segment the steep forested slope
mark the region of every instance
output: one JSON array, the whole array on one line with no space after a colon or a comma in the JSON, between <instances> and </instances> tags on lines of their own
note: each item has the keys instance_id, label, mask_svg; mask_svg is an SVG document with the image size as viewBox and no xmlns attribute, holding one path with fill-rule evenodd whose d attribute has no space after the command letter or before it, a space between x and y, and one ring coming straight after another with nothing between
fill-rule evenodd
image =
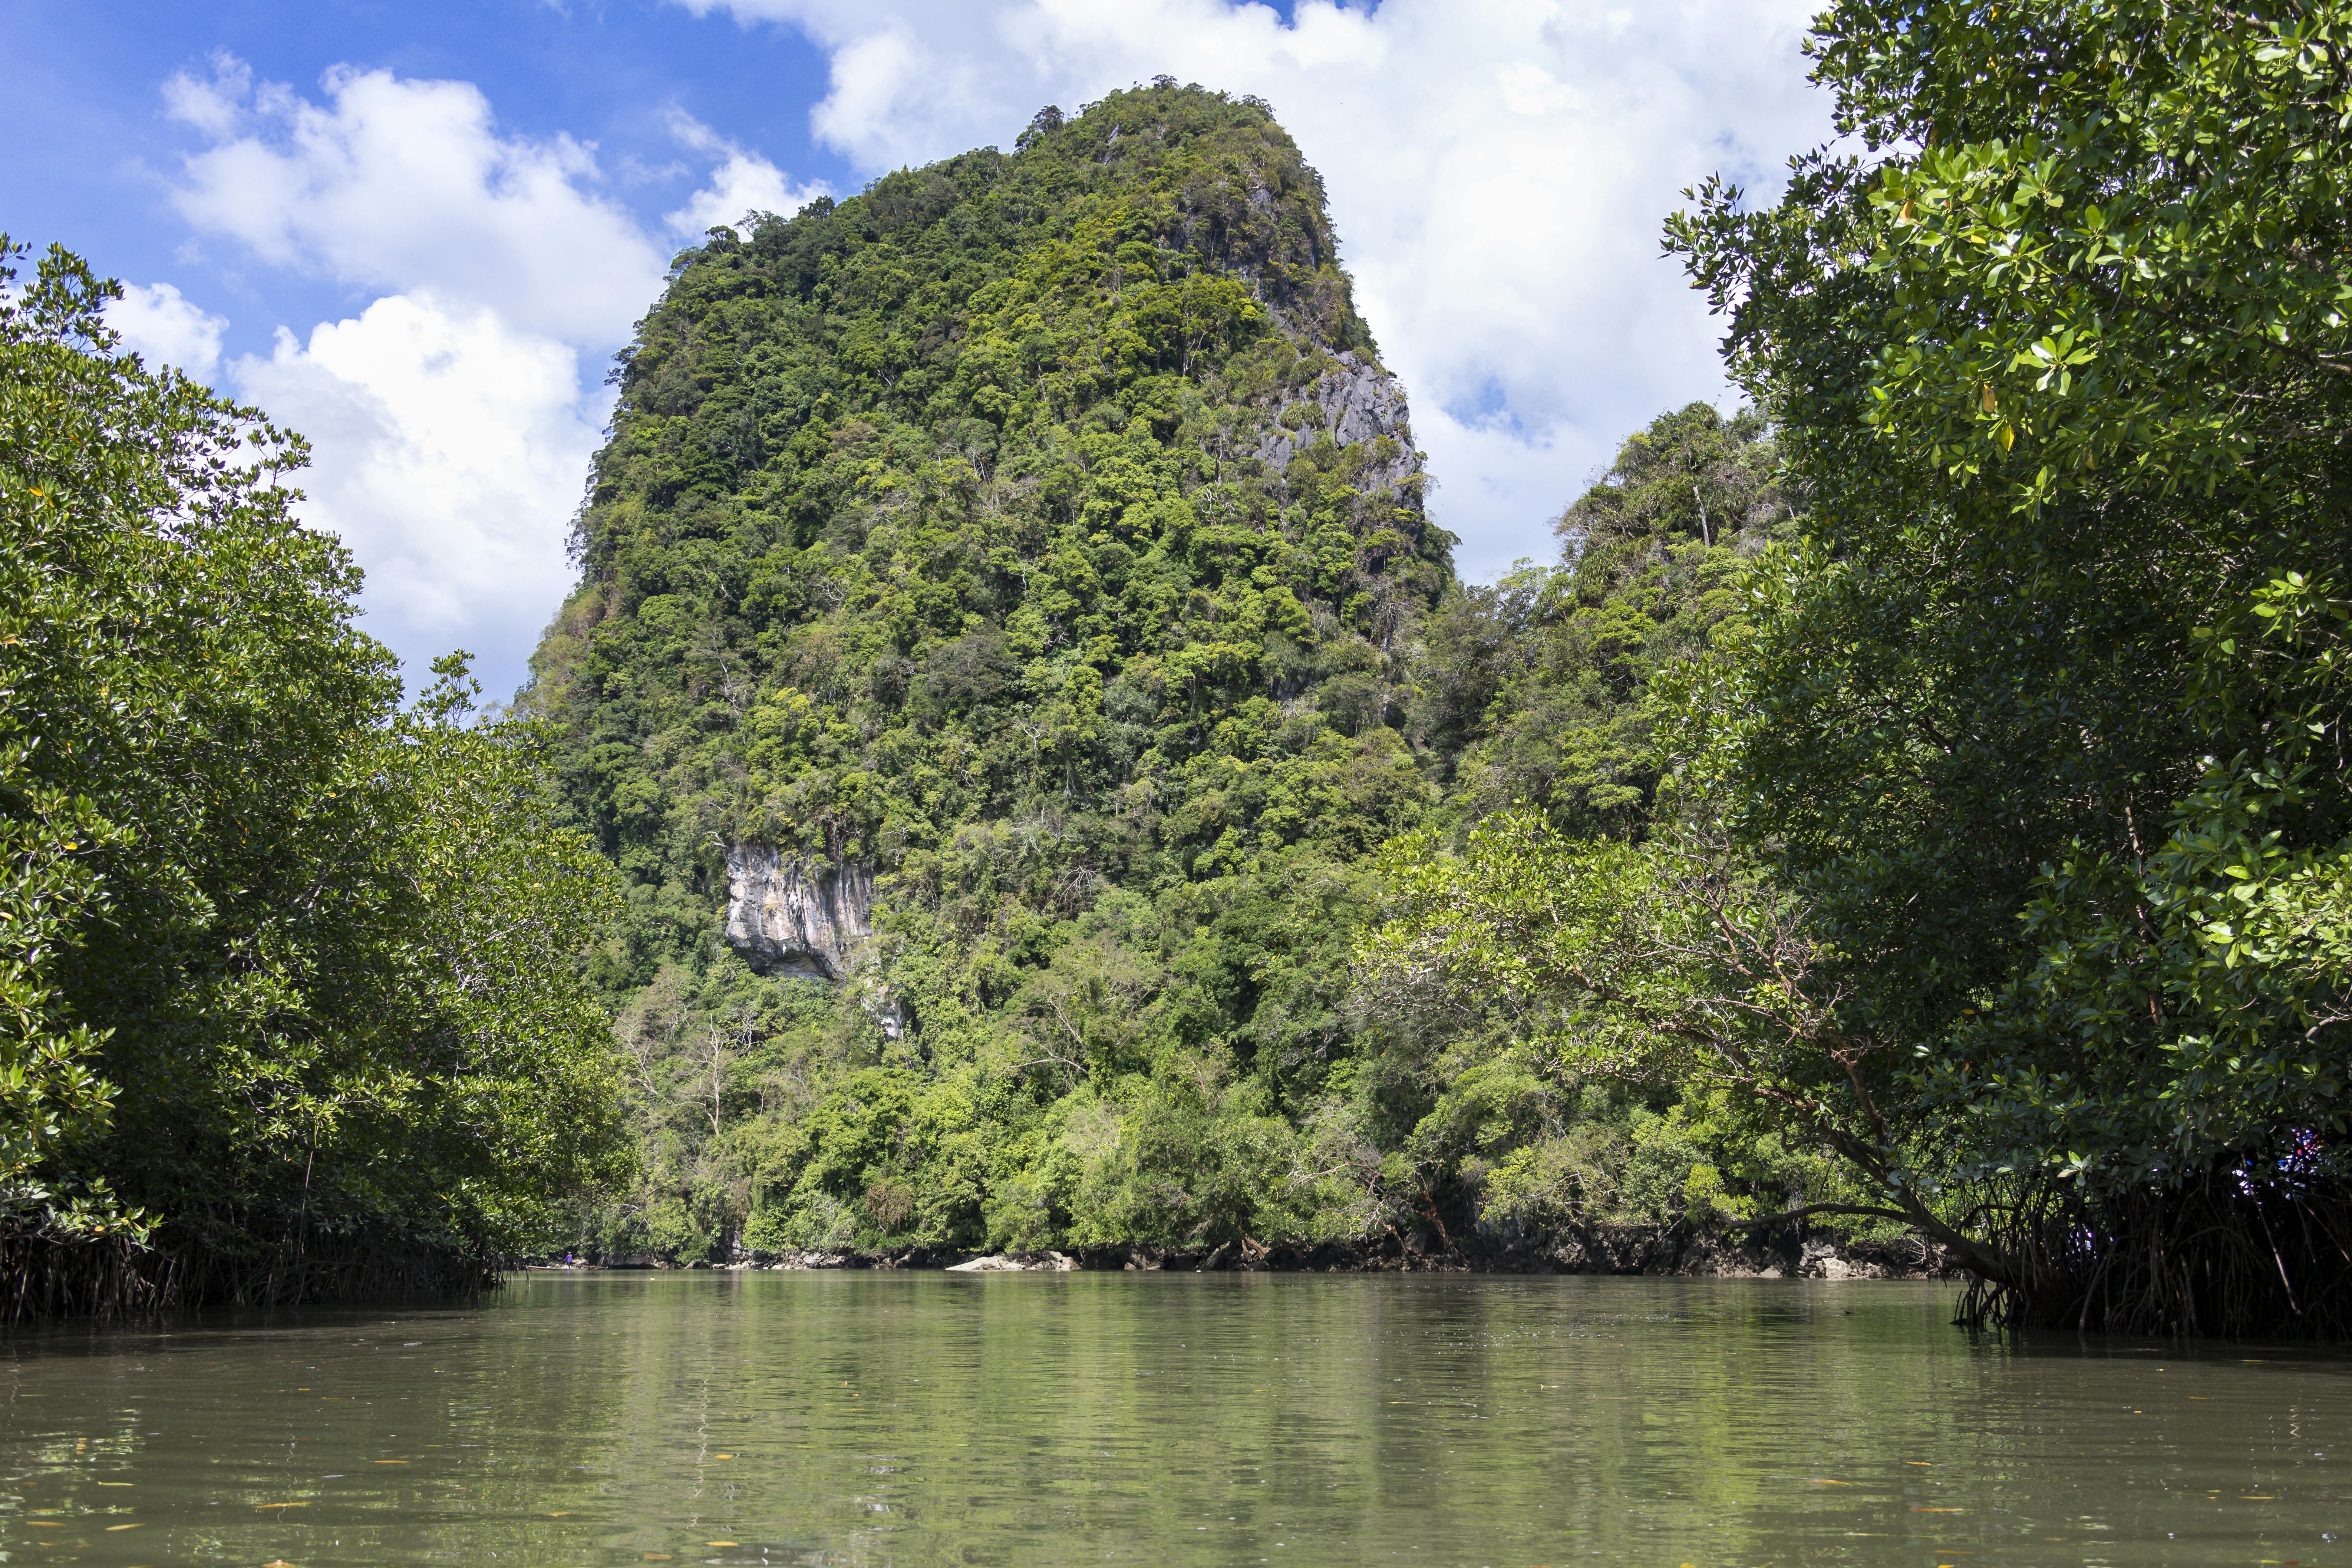
<instances>
[{"instance_id":1,"label":"steep forested slope","mask_svg":"<svg viewBox=\"0 0 2352 1568\"><path fill-rule=\"evenodd\" d=\"M1636 831L1647 790L1633 712L1650 641L1705 640L1738 527L1774 517L1755 426L1692 409L1652 433L1669 468L1700 480L1698 515L1640 501L1630 468L1570 518L1571 566L1470 593L1452 587L1447 535L1429 524L1404 400L1352 306L1318 179L1262 105L1164 82L1035 121L1013 153L980 150L786 218L761 216L685 253L619 367L620 403L578 527L583 584L547 635L524 705L562 728L572 808L627 876L631 915L595 961L635 1060L649 1159L644 1184L583 1220L590 1246L669 1253L921 1238L964 1244L1358 1233L1475 1209L1456 1141L1415 1152L1414 1131L1436 1100L1438 1059L1353 999L1348 955L1372 908L1371 852L1399 833L1530 791ZM1511 719L1538 691L1554 693L1543 720ZM1448 804L1458 756L1475 787Z\"/></svg>"}]
</instances>

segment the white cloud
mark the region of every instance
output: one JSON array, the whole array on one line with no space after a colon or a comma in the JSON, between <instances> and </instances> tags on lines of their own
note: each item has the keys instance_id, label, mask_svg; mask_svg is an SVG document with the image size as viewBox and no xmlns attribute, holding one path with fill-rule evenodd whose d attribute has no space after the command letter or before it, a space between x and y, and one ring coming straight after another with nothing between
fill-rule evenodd
<instances>
[{"instance_id":1,"label":"white cloud","mask_svg":"<svg viewBox=\"0 0 2352 1568\"><path fill-rule=\"evenodd\" d=\"M315 463L302 479L307 514L338 531L368 571L369 629L415 667L459 644L481 656L486 671L519 672L553 606L571 584L565 549L568 524L603 423L581 397L576 353L558 342L514 330L488 307L451 306L423 291L378 299L355 319L315 326L305 343L282 328L270 357L244 356L230 366L240 395L311 437Z\"/></svg>"},{"instance_id":2,"label":"white cloud","mask_svg":"<svg viewBox=\"0 0 2352 1568\"><path fill-rule=\"evenodd\" d=\"M383 71L329 71L322 105L271 83L255 87L241 66L224 59L209 83L176 77L166 89L167 109L213 143L186 158L173 201L194 227L241 242L266 261L392 292L426 287L444 298L488 305L516 327L572 342L606 342L654 298L667 258L621 205L593 189L597 174L591 149L567 137L540 140L499 136L488 100L471 82L401 80Z\"/></svg>"},{"instance_id":3,"label":"white cloud","mask_svg":"<svg viewBox=\"0 0 2352 1568\"><path fill-rule=\"evenodd\" d=\"M567 137L537 140L499 134L488 100L469 82L404 80L384 72L329 71L322 102L253 79L242 63L219 56L208 78L175 77L164 89L166 111L201 137L172 194L187 222L278 267L383 293L352 319L317 324L303 340L281 326L275 352L228 367L239 393L313 442L303 517L344 537L366 573L367 626L415 669L455 645L475 650L487 685L502 693L520 684L530 647L572 581L563 544L610 403L598 377L581 371L626 340L632 323L657 297L673 236L651 232L601 190L593 148ZM790 211L822 189L797 190L775 166L681 116L674 129L711 174L668 222L689 237L754 206ZM163 284L116 323L161 334L166 323L216 358L221 328Z\"/></svg>"},{"instance_id":4,"label":"white cloud","mask_svg":"<svg viewBox=\"0 0 2352 1568\"><path fill-rule=\"evenodd\" d=\"M1385 0L1372 12L1302 0L1288 26L1268 6L1203 0L679 0L692 10L794 26L832 53L831 92L811 113L816 132L868 171L948 156L975 143L1006 144L1040 103L1077 104L1159 72L1266 99L1325 178L1364 313L1417 402L1416 430L1441 481L1435 513L1463 537L1461 566L1481 577L1552 548L1545 524L1609 457L1622 436L1667 406L1726 394L1714 350L1718 329L1658 249L1661 224L1686 185L1717 170L1770 186L1785 155L1827 137L1827 102L1807 87L1799 41L1816 0L1659 0L1637 8L1528 0Z\"/></svg>"},{"instance_id":5,"label":"white cloud","mask_svg":"<svg viewBox=\"0 0 2352 1568\"><path fill-rule=\"evenodd\" d=\"M218 50L212 56L213 74L210 80L178 72L165 82L163 92L169 115L216 139L227 138L234 131L243 102L252 89L251 72L243 61Z\"/></svg>"},{"instance_id":6,"label":"white cloud","mask_svg":"<svg viewBox=\"0 0 2352 1568\"><path fill-rule=\"evenodd\" d=\"M679 239L698 240L710 227L733 225L753 211L790 216L818 196L833 194L823 181L802 186L793 185L783 173L767 160L718 135L709 127L680 112L672 115L672 133L688 150L722 156L707 186L694 193L684 207L665 216L669 231Z\"/></svg>"},{"instance_id":7,"label":"white cloud","mask_svg":"<svg viewBox=\"0 0 2352 1568\"><path fill-rule=\"evenodd\" d=\"M1573 92L1540 66L1524 62L1504 68L1496 76L1504 104L1515 113L1538 117L1567 108L1574 101Z\"/></svg>"},{"instance_id":8,"label":"white cloud","mask_svg":"<svg viewBox=\"0 0 2352 1568\"><path fill-rule=\"evenodd\" d=\"M169 283L126 286L123 298L110 304L104 312L108 324L123 336L125 346L141 354L152 366L172 365L198 380L208 379L218 362L223 334L228 324L225 318L209 313L184 297L178 288Z\"/></svg>"}]
</instances>

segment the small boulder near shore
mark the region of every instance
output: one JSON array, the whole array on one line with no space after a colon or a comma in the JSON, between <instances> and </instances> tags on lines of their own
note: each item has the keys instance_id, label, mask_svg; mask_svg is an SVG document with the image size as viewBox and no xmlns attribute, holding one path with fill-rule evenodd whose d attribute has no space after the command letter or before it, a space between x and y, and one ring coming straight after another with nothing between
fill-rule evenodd
<instances>
[{"instance_id":1,"label":"small boulder near shore","mask_svg":"<svg viewBox=\"0 0 2352 1568\"><path fill-rule=\"evenodd\" d=\"M1080 1267L1075 1259L1060 1252L1047 1251L1039 1253L992 1254L949 1266L947 1272L1045 1271L1072 1271Z\"/></svg>"}]
</instances>

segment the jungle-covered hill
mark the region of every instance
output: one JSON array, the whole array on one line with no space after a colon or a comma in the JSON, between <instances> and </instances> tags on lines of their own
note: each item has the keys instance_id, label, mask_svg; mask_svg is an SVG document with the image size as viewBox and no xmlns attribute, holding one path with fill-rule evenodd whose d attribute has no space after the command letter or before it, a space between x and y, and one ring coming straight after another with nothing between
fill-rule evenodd
<instances>
[{"instance_id":1,"label":"jungle-covered hill","mask_svg":"<svg viewBox=\"0 0 2352 1568\"><path fill-rule=\"evenodd\" d=\"M1578 1215L1656 1218L1825 1181L1820 1169L1663 1096L1476 1071L1485 1033L1379 1016L1354 991L1349 955L1374 910L1372 857L1408 829L1451 832L1523 797L1577 832L1638 833L1654 782L1639 697L1658 662L1704 647L1730 609L1730 566L1788 518L1761 421L1698 406L1658 420L1562 519L1563 559L1486 589L1456 584L1399 387L1354 307L1318 178L1264 104L1160 80L1070 117L1044 110L1011 153L983 148L785 217L760 214L683 253L617 368L618 405L577 527L582 584L546 635L522 708L556 724L569 808L625 874L629 912L591 968L618 1009L647 1157L641 1183L581 1215L583 1247L689 1258L790 1246L1327 1237Z\"/></svg>"}]
</instances>

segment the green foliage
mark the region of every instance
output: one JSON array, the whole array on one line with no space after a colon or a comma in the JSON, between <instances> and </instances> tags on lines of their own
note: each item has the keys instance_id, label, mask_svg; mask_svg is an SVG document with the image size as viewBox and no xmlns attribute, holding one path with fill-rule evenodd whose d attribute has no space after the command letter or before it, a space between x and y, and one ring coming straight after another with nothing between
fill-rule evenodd
<instances>
[{"instance_id":1,"label":"green foliage","mask_svg":"<svg viewBox=\"0 0 2352 1568\"><path fill-rule=\"evenodd\" d=\"M479 1258L543 1236L557 1195L615 1170L616 1105L604 1016L583 986L573 955L607 916L610 873L576 835L555 826L529 725L467 726L472 688L457 658L415 710L403 713L391 657L352 626L356 573L340 544L293 521L281 477L303 459L302 443L180 377L118 353L99 312L120 291L58 250L21 293L0 292L0 788L9 854L0 952L9 1005L1 1134L12 1230L71 1242L128 1233L192 1255L184 1277L315 1238L360 1237Z\"/></svg>"},{"instance_id":2,"label":"green foliage","mask_svg":"<svg viewBox=\"0 0 2352 1568\"><path fill-rule=\"evenodd\" d=\"M2346 1079L2352 1064L2352 784L2344 736L2352 347L2344 191L2352 98L2342 5L2284 5L2223 14L2084 0L1922 6L1854 0L1817 23L1818 76L1870 154L1801 157L1782 201L1760 211L1714 182L1668 236L1731 322L1732 368L1768 408L1809 515L1739 574L1742 607L1695 658L1654 670L1643 719L1658 742L1647 839L1595 838L1607 823L1558 808L1493 817L1453 857L1426 833L1396 847L1389 919L1364 951L1396 1003L1507 1026L1481 1071L1566 1085L1577 1063L1622 1084L1665 1085L1841 1158L1863 1202L1899 1212L2006 1290L2020 1321L2315 1328L2305 1299L2338 1280L2347 1231ZM1540 1210L1609 1200L1635 1145L1590 1122L1519 1145L1488 1184L1497 1202ZM1719 1202L1694 1163L1685 1203Z\"/></svg>"},{"instance_id":3,"label":"green foliage","mask_svg":"<svg viewBox=\"0 0 2352 1568\"><path fill-rule=\"evenodd\" d=\"M1624 443L1610 470L1557 520L1564 560L1558 567L1522 566L1494 587L1459 587L1425 626L1412 718L1423 742L1450 763L1450 816L1471 822L1524 801L1541 805L1558 826L1575 836L1639 834L1652 809L1659 777L1648 692L1654 674L1701 655L1738 627L1737 572L1741 561L1795 526L1794 502L1779 481L1777 447L1760 416L1748 409L1727 420L1705 403L1661 416Z\"/></svg>"},{"instance_id":4,"label":"green foliage","mask_svg":"<svg viewBox=\"0 0 2352 1568\"><path fill-rule=\"evenodd\" d=\"M2352 555L2345 462L2352 267L2345 261L2346 10L2324 4L2211 14L2053 1L2020 6L1842 7L1823 20L1820 58L1846 124L1887 154L1872 163L1811 157L1778 209L1748 215L1718 186L1675 232L1697 275L1734 310L1734 366L1778 398L1790 450L1814 484L1822 549L1779 573L1732 784L1748 824L1856 953L1854 1013L1918 1053L1926 1094L1969 1115L1989 1163L2085 1172L2122 1184L2198 1170L2344 1121L2352 805L2342 740L2343 562Z\"/></svg>"},{"instance_id":5,"label":"green foliage","mask_svg":"<svg viewBox=\"0 0 2352 1568\"><path fill-rule=\"evenodd\" d=\"M1448 580L1447 538L1422 517L1418 455L1339 269L1318 181L1260 104L1161 84L1037 123L1012 155L983 149L783 218L761 214L685 253L619 369L620 401L579 527L583 584L543 643L524 706L562 728L567 799L628 881L629 916L596 971L640 1030L638 1116L652 1158L640 1191L587 1222L593 1245L669 1252L925 1237L970 1245L1099 1236L1219 1237L1291 1226L1304 1118L1349 1094L1345 961L1362 904L1358 861L1428 811L1435 793L1400 721L1412 631ZM715 940L729 845L751 840L874 869L881 941L828 1008L783 1016ZM636 1025L656 995L677 998L677 1024Z\"/></svg>"},{"instance_id":6,"label":"green foliage","mask_svg":"<svg viewBox=\"0 0 2352 1568\"><path fill-rule=\"evenodd\" d=\"M1488 819L1452 855L1426 833L1401 837L1383 857L1386 921L1365 937L1360 958L1380 1004L1397 1015L1422 1014L1445 1039L1448 1088L1416 1137L1458 1126L1450 1142L1496 1165L1488 1208L1514 1216L1586 1214L1657 1218L1669 1210L1748 1218L1757 1194L1772 1196L1771 1212L1817 1207L1908 1221L1964 1247L1915 1160L1916 1131L1882 1114L1863 1083L1876 1063L1874 1042L1845 1028L1823 973L1839 957L1812 934L1805 908L1733 847L1673 817L1642 843L1566 837L1538 814L1524 808ZM1647 1094L1628 1117L1592 1097L1601 1084ZM1661 1192L1662 1174L1679 1185L1672 1204Z\"/></svg>"},{"instance_id":7,"label":"green foliage","mask_svg":"<svg viewBox=\"0 0 2352 1568\"><path fill-rule=\"evenodd\" d=\"M2347 1208L2345 1080L2352 1037L2352 795L2343 733L2348 489L2343 128L2352 121L2343 6L2284 6L2220 16L2126 3L1897 6L1857 0L1818 23L1819 75L1873 156L1800 158L1782 202L1759 212L1714 183L1669 236L1731 321L1732 367L1767 406L1811 508L1795 542L1768 548L1741 576L1746 603L1708 650L1649 684L1663 781L1644 842L1571 837L1532 812L1494 819L1450 858L1427 835L1398 846L1391 921L1366 945L1372 970L1403 1001L1508 1019L1522 1068L1539 1080L1580 1061L1621 1082L1672 1082L1840 1157L1868 1199L1945 1240L2027 1321L2328 1331L2305 1299L2340 1285ZM1588 1201L1628 1151L1582 1129L1522 1148L1494 1188L1514 1203ZM1685 1201L1718 1201L1693 1164Z\"/></svg>"}]
</instances>

